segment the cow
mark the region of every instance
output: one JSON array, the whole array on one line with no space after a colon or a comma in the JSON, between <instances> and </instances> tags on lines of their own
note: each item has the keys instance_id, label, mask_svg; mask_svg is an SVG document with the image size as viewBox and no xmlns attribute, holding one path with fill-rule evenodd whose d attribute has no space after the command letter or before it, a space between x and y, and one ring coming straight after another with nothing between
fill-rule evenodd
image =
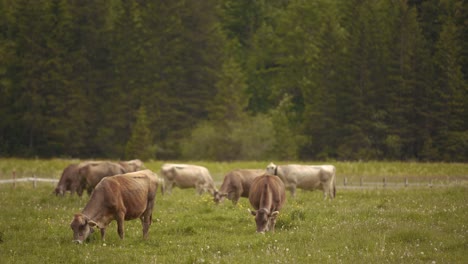
<instances>
[{"instance_id":1,"label":"cow","mask_svg":"<svg viewBox=\"0 0 468 264\"><path fill-rule=\"evenodd\" d=\"M104 161L105 162L91 163L82 167L78 170L78 174L84 179L86 189L88 194L90 195L96 185L105 177L126 173L125 169L119 164L114 162Z\"/></svg>"},{"instance_id":2,"label":"cow","mask_svg":"<svg viewBox=\"0 0 468 264\"><path fill-rule=\"evenodd\" d=\"M266 169L267 173L278 176L285 184L286 188L290 190L292 196L294 197L296 192L296 187L305 190L313 190L318 189L323 190L324 198L325 200L327 196L332 200L336 194L336 168L332 165L298 165L294 164L284 165L275 165L274 163L270 163Z\"/></svg>"},{"instance_id":3,"label":"cow","mask_svg":"<svg viewBox=\"0 0 468 264\"><path fill-rule=\"evenodd\" d=\"M85 179L80 175L79 176L78 170L82 167L92 163L97 163L99 162L86 161L84 162L76 163L68 165L63 171L61 175L60 179L54 191L57 196L64 196L67 191L70 191L71 195L72 195L76 192L79 197L81 197L83 192L85 183Z\"/></svg>"},{"instance_id":4,"label":"cow","mask_svg":"<svg viewBox=\"0 0 468 264\"><path fill-rule=\"evenodd\" d=\"M217 204L224 201L226 197L230 200L235 206L240 198L241 197L248 197L250 189L251 184L254 178L260 176L264 174L264 170L250 169L238 169L229 172L225 176L222 184L219 190L214 192L214 202Z\"/></svg>"},{"instance_id":5,"label":"cow","mask_svg":"<svg viewBox=\"0 0 468 264\"><path fill-rule=\"evenodd\" d=\"M277 176L265 174L255 178L252 183L249 195L249 202L255 210L250 210L251 214L255 217L256 224L258 233L263 233L267 231L275 232L274 231L277 216L279 215L279 211L283 206L286 200L285 188L284 184Z\"/></svg>"},{"instance_id":6,"label":"cow","mask_svg":"<svg viewBox=\"0 0 468 264\"><path fill-rule=\"evenodd\" d=\"M145 167L142 161L138 159L133 159L135 160L123 161L119 161L118 164L119 164L124 168L126 172L133 172L145 169Z\"/></svg>"},{"instance_id":7,"label":"cow","mask_svg":"<svg viewBox=\"0 0 468 264\"><path fill-rule=\"evenodd\" d=\"M158 186L158 178L156 174L149 170L143 170L109 177L107 177L101 180L93 192L88 203L80 213L75 214L70 226L73 231L73 241L80 244L88 238L94 227L100 229L101 233L101 238L104 242L106 229L111 221L116 220L117 224L118 235L122 240L124 237L124 221L140 218L143 228L143 239L147 238L149 228L152 222L152 213L156 197L156 193Z\"/></svg>"},{"instance_id":8,"label":"cow","mask_svg":"<svg viewBox=\"0 0 468 264\"><path fill-rule=\"evenodd\" d=\"M205 192L209 192L212 196L216 190L213 180L207 168L201 166L184 164L164 164L161 169L161 173L164 179L165 185L165 191L170 194L174 185L182 189L187 188L195 188L200 195Z\"/></svg>"}]
</instances>

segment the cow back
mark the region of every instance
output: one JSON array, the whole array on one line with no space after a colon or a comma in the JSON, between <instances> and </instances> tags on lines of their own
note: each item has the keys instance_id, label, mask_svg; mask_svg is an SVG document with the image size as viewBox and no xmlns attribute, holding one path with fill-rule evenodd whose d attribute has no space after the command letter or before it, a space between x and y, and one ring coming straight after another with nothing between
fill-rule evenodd
<instances>
[{"instance_id":1,"label":"cow back","mask_svg":"<svg viewBox=\"0 0 468 264\"><path fill-rule=\"evenodd\" d=\"M236 172L241 180L241 181L243 192L242 196L248 197L252 183L255 178L260 176L264 174L265 172L264 170L252 169L241 169Z\"/></svg>"},{"instance_id":2,"label":"cow back","mask_svg":"<svg viewBox=\"0 0 468 264\"><path fill-rule=\"evenodd\" d=\"M286 199L284 183L277 177L273 175L269 175L265 174L265 175L260 176L253 179L251 187L250 186L249 200L252 206L257 210L261 208L265 208L271 211L279 211L282 207Z\"/></svg>"}]
</instances>

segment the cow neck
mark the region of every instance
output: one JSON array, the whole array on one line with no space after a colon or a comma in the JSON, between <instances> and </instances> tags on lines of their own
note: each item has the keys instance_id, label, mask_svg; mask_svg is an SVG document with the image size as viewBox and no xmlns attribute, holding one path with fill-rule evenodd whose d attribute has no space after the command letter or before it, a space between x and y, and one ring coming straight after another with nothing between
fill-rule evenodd
<instances>
[{"instance_id":1,"label":"cow neck","mask_svg":"<svg viewBox=\"0 0 468 264\"><path fill-rule=\"evenodd\" d=\"M108 225L107 221L108 219L103 215L99 212L94 212L94 214L86 214L82 213L82 215L89 221L87 222L91 221L95 222L97 224L97 228L103 228Z\"/></svg>"},{"instance_id":2,"label":"cow neck","mask_svg":"<svg viewBox=\"0 0 468 264\"><path fill-rule=\"evenodd\" d=\"M85 207L82 211L82 215L86 217L87 219L95 222L98 223L98 226L101 226L103 218L103 213L102 208L100 208L96 203L92 203L95 198L95 196L94 192L90 200L90 201Z\"/></svg>"},{"instance_id":3,"label":"cow neck","mask_svg":"<svg viewBox=\"0 0 468 264\"><path fill-rule=\"evenodd\" d=\"M89 221L91 221L98 222L96 221L97 217L98 214L94 213L95 214L90 214L90 212L86 212L86 210L83 210L82 213L83 217Z\"/></svg>"}]
</instances>

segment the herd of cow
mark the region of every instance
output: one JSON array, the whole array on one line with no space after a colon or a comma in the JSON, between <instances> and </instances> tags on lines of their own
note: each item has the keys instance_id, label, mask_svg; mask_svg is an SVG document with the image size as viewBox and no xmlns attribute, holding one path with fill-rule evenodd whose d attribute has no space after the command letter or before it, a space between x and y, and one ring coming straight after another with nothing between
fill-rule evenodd
<instances>
[{"instance_id":1,"label":"herd of cow","mask_svg":"<svg viewBox=\"0 0 468 264\"><path fill-rule=\"evenodd\" d=\"M226 174L218 191L207 168L201 166L185 164L164 164L160 171L162 178L152 171L145 168L143 163L139 159L119 162L99 161L88 161L69 165L64 169L54 194L63 196L68 190L72 195L76 192L81 197L85 189L91 197L81 213L75 214L70 226L73 231L74 242L81 243L87 239L95 227L99 229L104 241L106 228L111 221L116 220L119 237L124 238L124 221L140 218L143 226L143 237L146 238L152 221L152 214L157 190L160 188L162 193L170 193L174 186L181 188L195 188L200 195L207 192L212 195L216 204L220 203L226 198L236 204L241 197L247 197L254 210L249 211L255 216L257 232L274 231L276 219L286 200L285 189L290 190L292 196L295 196L296 188L307 190L323 189L324 198L334 199L336 192L336 168L332 165L277 165L270 163L265 170L255 169L237 169Z\"/></svg>"}]
</instances>

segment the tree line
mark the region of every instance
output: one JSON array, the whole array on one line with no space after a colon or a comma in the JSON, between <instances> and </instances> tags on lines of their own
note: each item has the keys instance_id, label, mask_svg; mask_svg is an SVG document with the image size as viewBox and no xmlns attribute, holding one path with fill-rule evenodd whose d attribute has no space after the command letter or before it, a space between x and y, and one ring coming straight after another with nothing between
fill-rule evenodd
<instances>
[{"instance_id":1,"label":"tree line","mask_svg":"<svg viewBox=\"0 0 468 264\"><path fill-rule=\"evenodd\" d=\"M0 0L0 156L43 157L239 160L245 159L320 160L379 160L468 161L467 2L460 0L275 0L267 1L233 0L92 1L86 0Z\"/></svg>"}]
</instances>

